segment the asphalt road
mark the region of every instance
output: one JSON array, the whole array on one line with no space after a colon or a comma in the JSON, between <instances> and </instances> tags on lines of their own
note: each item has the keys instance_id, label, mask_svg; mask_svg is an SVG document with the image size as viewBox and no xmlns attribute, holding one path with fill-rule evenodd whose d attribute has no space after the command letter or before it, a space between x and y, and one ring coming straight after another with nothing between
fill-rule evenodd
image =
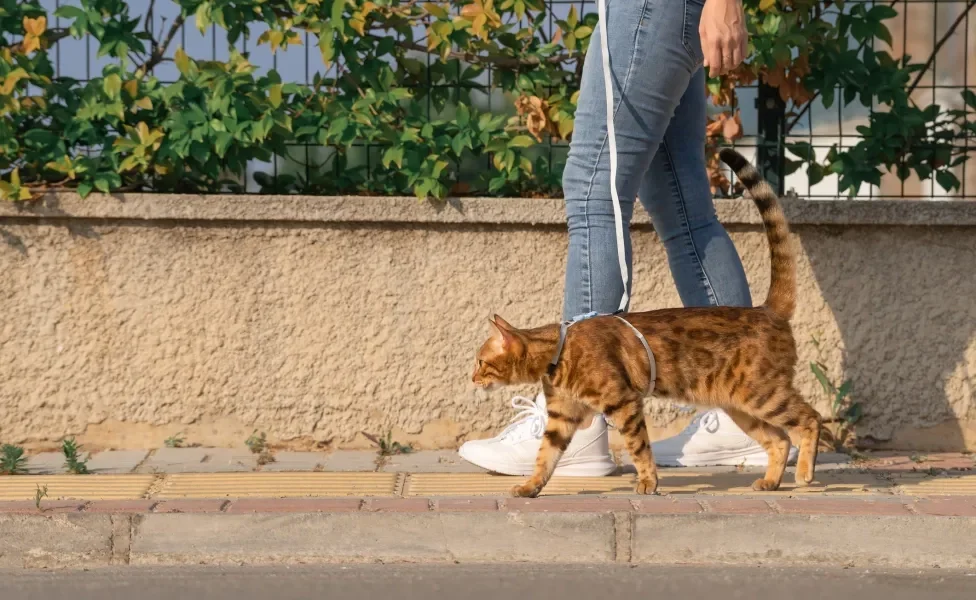
<instances>
[{"instance_id":1,"label":"asphalt road","mask_svg":"<svg viewBox=\"0 0 976 600\"><path fill-rule=\"evenodd\" d=\"M976 597L976 571L962 572L935 569L922 571L878 571L867 569L798 569L703 566L670 567L648 566L536 566L382 565L211 568L207 567L169 568L134 567L86 571L0 571L0 598L7 600L296 600L335 598L345 600L467 600L525 598L535 600L564 600L643 597L649 600L702 599L729 600L735 599L818 600L825 598L856 598L860 600L971 600Z\"/></svg>"}]
</instances>

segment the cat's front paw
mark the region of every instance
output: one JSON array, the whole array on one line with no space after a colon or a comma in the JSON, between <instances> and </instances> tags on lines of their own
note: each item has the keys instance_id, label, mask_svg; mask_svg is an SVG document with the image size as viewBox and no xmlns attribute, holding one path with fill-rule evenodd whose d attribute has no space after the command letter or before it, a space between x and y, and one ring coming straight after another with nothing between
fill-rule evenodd
<instances>
[{"instance_id":1,"label":"cat's front paw","mask_svg":"<svg viewBox=\"0 0 976 600\"><path fill-rule=\"evenodd\" d=\"M526 498L535 498L541 493L541 487L532 485L528 483L522 485L518 485L512 488L511 492L512 496L517 498L521 497Z\"/></svg>"},{"instance_id":2,"label":"cat's front paw","mask_svg":"<svg viewBox=\"0 0 976 600\"><path fill-rule=\"evenodd\" d=\"M658 482L656 478L646 478L639 481L636 487L636 493L642 495L652 495L656 493Z\"/></svg>"},{"instance_id":3,"label":"cat's front paw","mask_svg":"<svg viewBox=\"0 0 976 600\"><path fill-rule=\"evenodd\" d=\"M761 478L754 481L751 488L755 491L774 491L778 490L780 486L779 482L762 478Z\"/></svg>"}]
</instances>

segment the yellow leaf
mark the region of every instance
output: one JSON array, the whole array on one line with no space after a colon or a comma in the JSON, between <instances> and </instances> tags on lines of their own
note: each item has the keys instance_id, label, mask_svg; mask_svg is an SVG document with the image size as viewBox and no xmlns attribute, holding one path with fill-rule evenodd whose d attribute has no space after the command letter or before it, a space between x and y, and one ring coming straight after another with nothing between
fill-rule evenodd
<instances>
[{"instance_id":1,"label":"yellow leaf","mask_svg":"<svg viewBox=\"0 0 976 600\"><path fill-rule=\"evenodd\" d=\"M297 32L291 32L286 40L289 45L302 45L302 40L300 36Z\"/></svg>"},{"instance_id":2,"label":"yellow leaf","mask_svg":"<svg viewBox=\"0 0 976 600\"><path fill-rule=\"evenodd\" d=\"M0 85L0 95L11 95L17 83L21 80L29 77L28 73L22 68L17 68L10 72L3 81L2 85Z\"/></svg>"},{"instance_id":3,"label":"yellow leaf","mask_svg":"<svg viewBox=\"0 0 976 600\"><path fill-rule=\"evenodd\" d=\"M29 54L34 51L39 49L41 45L40 42L40 38L31 34L25 36L21 46L22 52L25 54Z\"/></svg>"},{"instance_id":4,"label":"yellow leaf","mask_svg":"<svg viewBox=\"0 0 976 600\"><path fill-rule=\"evenodd\" d=\"M119 167L121 171L126 171L134 169L138 166L138 159L134 156L130 156L123 160Z\"/></svg>"},{"instance_id":5,"label":"yellow leaf","mask_svg":"<svg viewBox=\"0 0 976 600\"><path fill-rule=\"evenodd\" d=\"M134 79L124 82L123 88L131 97L135 97L138 92L138 81Z\"/></svg>"},{"instance_id":6,"label":"yellow leaf","mask_svg":"<svg viewBox=\"0 0 976 600\"><path fill-rule=\"evenodd\" d=\"M180 73L187 75L190 67L190 60L187 54L182 48L178 48L174 56L174 60Z\"/></svg>"},{"instance_id":7,"label":"yellow leaf","mask_svg":"<svg viewBox=\"0 0 976 600\"><path fill-rule=\"evenodd\" d=\"M484 10L483 6L479 3L465 5L461 10L461 15L468 18L473 18L483 14Z\"/></svg>"},{"instance_id":8,"label":"yellow leaf","mask_svg":"<svg viewBox=\"0 0 976 600\"><path fill-rule=\"evenodd\" d=\"M355 31L361 35L364 35L365 22L363 13L354 13L348 22L350 27Z\"/></svg>"},{"instance_id":9,"label":"yellow leaf","mask_svg":"<svg viewBox=\"0 0 976 600\"><path fill-rule=\"evenodd\" d=\"M574 125L574 119L569 118L560 121L558 126L559 132L560 137L567 138L569 134L573 131Z\"/></svg>"},{"instance_id":10,"label":"yellow leaf","mask_svg":"<svg viewBox=\"0 0 976 600\"><path fill-rule=\"evenodd\" d=\"M271 104L273 108L278 108L281 104L283 99L282 96L282 85L280 84L272 85L269 91L269 99Z\"/></svg>"},{"instance_id":11,"label":"yellow leaf","mask_svg":"<svg viewBox=\"0 0 976 600\"><path fill-rule=\"evenodd\" d=\"M22 23L27 34L37 37L41 36L46 29L46 16L41 16L35 19L31 19L25 16Z\"/></svg>"},{"instance_id":12,"label":"yellow leaf","mask_svg":"<svg viewBox=\"0 0 976 600\"><path fill-rule=\"evenodd\" d=\"M777 0L760 0L759 8L763 11L767 11L775 6Z\"/></svg>"},{"instance_id":13,"label":"yellow leaf","mask_svg":"<svg viewBox=\"0 0 976 600\"><path fill-rule=\"evenodd\" d=\"M427 11L430 14L437 18L441 19L445 19L449 18L449 14L447 10L443 7L437 4L430 2L426 2L423 6Z\"/></svg>"},{"instance_id":14,"label":"yellow leaf","mask_svg":"<svg viewBox=\"0 0 976 600\"><path fill-rule=\"evenodd\" d=\"M140 142L145 143L149 135L149 128L145 122L139 122L136 127L135 130L140 141Z\"/></svg>"},{"instance_id":15,"label":"yellow leaf","mask_svg":"<svg viewBox=\"0 0 976 600\"><path fill-rule=\"evenodd\" d=\"M21 187L21 181L19 171L19 167L13 169L11 173L11 183L16 187Z\"/></svg>"}]
</instances>

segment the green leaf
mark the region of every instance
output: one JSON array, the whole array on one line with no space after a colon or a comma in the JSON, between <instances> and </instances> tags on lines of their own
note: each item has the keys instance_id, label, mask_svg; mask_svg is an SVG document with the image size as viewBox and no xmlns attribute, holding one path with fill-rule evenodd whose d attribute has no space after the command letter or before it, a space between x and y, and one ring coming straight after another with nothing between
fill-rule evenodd
<instances>
[{"instance_id":1,"label":"green leaf","mask_svg":"<svg viewBox=\"0 0 976 600\"><path fill-rule=\"evenodd\" d=\"M868 10L866 15L868 19L878 21L880 21L894 18L898 16L898 12L893 7L885 5L877 5Z\"/></svg>"},{"instance_id":2,"label":"green leaf","mask_svg":"<svg viewBox=\"0 0 976 600\"><path fill-rule=\"evenodd\" d=\"M813 148L811 144L807 142L801 141L787 144L787 148L794 154L805 161L810 161L815 159L815 156Z\"/></svg>"},{"instance_id":3,"label":"green leaf","mask_svg":"<svg viewBox=\"0 0 976 600\"><path fill-rule=\"evenodd\" d=\"M78 7L74 6L63 5L58 7L54 14L59 17L73 19L81 18L87 16L84 10Z\"/></svg>"},{"instance_id":4,"label":"green leaf","mask_svg":"<svg viewBox=\"0 0 976 600\"><path fill-rule=\"evenodd\" d=\"M824 178L824 171L822 166L815 163L809 165L807 172L809 185L813 186L821 182Z\"/></svg>"},{"instance_id":5,"label":"green leaf","mask_svg":"<svg viewBox=\"0 0 976 600\"><path fill-rule=\"evenodd\" d=\"M966 105L972 108L976 109L976 93L969 89L965 89L962 93Z\"/></svg>"},{"instance_id":6,"label":"green leaf","mask_svg":"<svg viewBox=\"0 0 976 600\"><path fill-rule=\"evenodd\" d=\"M457 113L455 117L455 121L458 127L463 129L467 127L470 122L470 111L465 104L460 104L457 109Z\"/></svg>"},{"instance_id":7,"label":"green leaf","mask_svg":"<svg viewBox=\"0 0 976 600\"><path fill-rule=\"evenodd\" d=\"M119 75L114 73L104 78L103 83L103 88L106 94L112 99L118 98L122 87L122 81Z\"/></svg>"},{"instance_id":8,"label":"green leaf","mask_svg":"<svg viewBox=\"0 0 976 600\"><path fill-rule=\"evenodd\" d=\"M320 51L322 60L325 67L329 67L335 55L334 42L334 32L332 24L327 21L318 33L318 44Z\"/></svg>"},{"instance_id":9,"label":"green leaf","mask_svg":"<svg viewBox=\"0 0 976 600\"><path fill-rule=\"evenodd\" d=\"M272 86L269 90L269 100L273 108L278 108L281 104L283 99L282 96L282 84L277 84Z\"/></svg>"},{"instance_id":10,"label":"green leaf","mask_svg":"<svg viewBox=\"0 0 976 600\"><path fill-rule=\"evenodd\" d=\"M385 151L381 162L385 168L389 168L391 163L395 163L399 169L403 167L404 149L401 145L395 147L390 147Z\"/></svg>"},{"instance_id":11,"label":"green leaf","mask_svg":"<svg viewBox=\"0 0 976 600\"><path fill-rule=\"evenodd\" d=\"M510 140L507 144L509 148L525 148L533 146L536 142L531 136L525 135L518 135Z\"/></svg>"},{"instance_id":12,"label":"green leaf","mask_svg":"<svg viewBox=\"0 0 976 600\"><path fill-rule=\"evenodd\" d=\"M936 182L946 191L956 191L960 188L961 184L958 178L950 171L943 170L936 173Z\"/></svg>"},{"instance_id":13,"label":"green leaf","mask_svg":"<svg viewBox=\"0 0 976 600\"><path fill-rule=\"evenodd\" d=\"M836 395L836 402L842 402L848 396L851 391L852 385L852 380L846 380L838 389Z\"/></svg>"},{"instance_id":14,"label":"green leaf","mask_svg":"<svg viewBox=\"0 0 976 600\"><path fill-rule=\"evenodd\" d=\"M109 193L111 190L110 183L108 177L102 174L96 176L94 184L96 189L105 193Z\"/></svg>"},{"instance_id":15,"label":"green leaf","mask_svg":"<svg viewBox=\"0 0 976 600\"><path fill-rule=\"evenodd\" d=\"M834 387L825 374L824 369L819 363L811 362L810 367L814 375L821 385L824 391L829 395L833 396L835 393Z\"/></svg>"},{"instance_id":16,"label":"green leaf","mask_svg":"<svg viewBox=\"0 0 976 600\"><path fill-rule=\"evenodd\" d=\"M333 0L333 3L331 11L331 19L330 23L334 26L339 34L344 34L344 26L343 15L345 4L345 0Z\"/></svg>"}]
</instances>

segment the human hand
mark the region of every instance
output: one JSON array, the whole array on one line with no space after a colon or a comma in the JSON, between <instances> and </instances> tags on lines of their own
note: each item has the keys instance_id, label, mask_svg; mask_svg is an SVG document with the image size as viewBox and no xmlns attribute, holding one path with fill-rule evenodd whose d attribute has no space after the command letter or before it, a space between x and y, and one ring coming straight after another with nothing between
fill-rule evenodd
<instances>
[{"instance_id":1,"label":"human hand","mask_svg":"<svg viewBox=\"0 0 976 600\"><path fill-rule=\"evenodd\" d=\"M704 57L704 66L709 69L709 75L714 77L726 74L740 65L746 57L748 38L745 22L745 17L741 0L706 0L701 15L699 27L700 38Z\"/></svg>"}]
</instances>

